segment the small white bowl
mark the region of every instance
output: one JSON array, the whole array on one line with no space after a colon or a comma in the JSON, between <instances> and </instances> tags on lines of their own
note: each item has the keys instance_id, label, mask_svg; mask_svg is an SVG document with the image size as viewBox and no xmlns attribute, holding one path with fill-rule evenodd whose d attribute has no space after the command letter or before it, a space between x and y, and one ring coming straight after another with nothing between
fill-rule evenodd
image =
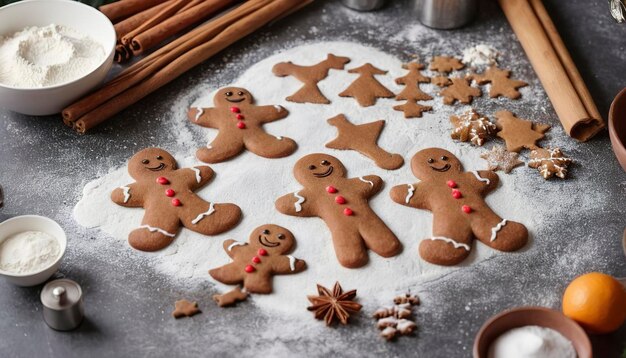
<instances>
[{"instance_id":1,"label":"small white bowl","mask_svg":"<svg viewBox=\"0 0 626 358\"><path fill-rule=\"evenodd\" d=\"M14 33L27 27L36 26L42 27L52 24L68 26L92 38L101 44L105 52L106 57L99 66L84 76L75 80L57 85L39 88L18 88L0 84L0 106L19 113L30 115L48 115L60 113L64 108L102 83L112 66L116 41L116 35L114 27L108 18L96 9L76 1L66 0L27 0L4 6L0 8L0 36Z\"/></svg>"},{"instance_id":2,"label":"small white bowl","mask_svg":"<svg viewBox=\"0 0 626 358\"><path fill-rule=\"evenodd\" d=\"M46 217L34 215L26 215L22 216L17 216L0 223L0 244L9 237L22 232L29 231L39 231L44 232L52 236L58 240L60 248L60 252L53 264L38 272L20 274L4 271L0 269L0 276L4 277L7 281L19 286L28 287L37 285L43 283L48 279L57 271L67 246L67 239L64 231L59 224L53 220Z\"/></svg>"}]
</instances>

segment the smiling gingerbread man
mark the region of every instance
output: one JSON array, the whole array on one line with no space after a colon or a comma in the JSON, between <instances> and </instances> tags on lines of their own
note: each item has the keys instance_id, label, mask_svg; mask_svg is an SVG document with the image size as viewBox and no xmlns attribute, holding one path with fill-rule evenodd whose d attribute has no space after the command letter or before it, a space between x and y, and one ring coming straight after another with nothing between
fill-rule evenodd
<instances>
[{"instance_id":1,"label":"smiling gingerbread man","mask_svg":"<svg viewBox=\"0 0 626 358\"><path fill-rule=\"evenodd\" d=\"M181 225L193 231L207 235L215 235L231 229L240 221L241 209L235 204L219 204L207 202L193 192L210 181L214 173L210 167L204 166L177 169L176 161L167 151L157 148L147 148L135 154L129 161L128 171L136 182L115 189L111 194L111 198L116 204L127 207L143 207L145 211L141 226L130 233L128 239L131 246L141 251L156 251L168 246L174 239Z\"/></svg>"},{"instance_id":2,"label":"smiling gingerbread man","mask_svg":"<svg viewBox=\"0 0 626 358\"><path fill-rule=\"evenodd\" d=\"M237 155L246 149L260 156L268 158L278 158L288 156L296 150L297 145L291 138L267 134L261 126L265 123L269 123L286 117L289 112L281 106L260 106L254 105L254 101L250 92L242 88L228 87L219 90L214 97L215 107L211 108L194 107L188 111L188 118L193 123L205 127L214 128L219 131L216 138L205 147L198 149L196 155L199 160L208 163L218 163L229 159Z\"/></svg>"},{"instance_id":3,"label":"smiling gingerbread man","mask_svg":"<svg viewBox=\"0 0 626 358\"><path fill-rule=\"evenodd\" d=\"M257 227L250 235L248 243L244 243L233 240L226 240L223 244L224 250L234 262L210 270L209 274L216 280L225 284L242 284L246 292L266 294L272 292L272 275L297 273L306 269L306 263L288 254L293 250L296 242L292 233L287 229L277 225L268 224Z\"/></svg>"},{"instance_id":4,"label":"smiling gingerbread man","mask_svg":"<svg viewBox=\"0 0 626 358\"><path fill-rule=\"evenodd\" d=\"M421 182L413 184L406 184L393 187L390 193L392 199L402 205L431 211L433 215L433 237L422 240L419 246L420 256L426 261L441 265L454 265L460 263L469 255L474 238L495 249L502 251L515 251L523 247L527 242L528 232L525 226L519 223L500 218L485 202L483 197L496 188L499 180L497 174L491 171L478 171L464 172L460 161L450 152L437 148L428 148L416 153L411 160L412 171Z\"/></svg>"},{"instance_id":5,"label":"smiling gingerbread man","mask_svg":"<svg viewBox=\"0 0 626 358\"><path fill-rule=\"evenodd\" d=\"M274 205L282 213L293 216L322 218L330 229L337 258L342 265L349 268L361 267L367 263L369 249L384 257L394 256L401 251L401 244L395 235L370 207L368 200L382 189L383 182L380 177L373 175L356 178L346 178L346 169L337 158L324 154L310 154L297 161L294 167L294 174L298 182L304 186L303 190L280 197Z\"/></svg>"}]
</instances>

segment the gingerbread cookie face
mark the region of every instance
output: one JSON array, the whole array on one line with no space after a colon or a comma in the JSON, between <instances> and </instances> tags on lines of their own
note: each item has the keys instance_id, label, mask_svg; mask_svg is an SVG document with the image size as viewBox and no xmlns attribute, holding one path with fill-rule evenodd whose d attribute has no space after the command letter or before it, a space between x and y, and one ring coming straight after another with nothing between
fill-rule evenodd
<instances>
[{"instance_id":1,"label":"gingerbread cookie face","mask_svg":"<svg viewBox=\"0 0 626 358\"><path fill-rule=\"evenodd\" d=\"M216 138L205 147L198 149L196 155L199 160L208 163L215 163L225 161L239 154L246 149L260 156L268 158L278 158L288 156L296 150L297 145L291 138L270 135L263 130L263 124L272 122L286 117L289 112L281 106L255 106L252 94L245 89L236 87L227 87L216 92L214 99L215 108L205 108L195 107L189 110L188 117L191 122L204 127L213 128L219 131Z\"/></svg>"},{"instance_id":2,"label":"gingerbread cookie face","mask_svg":"<svg viewBox=\"0 0 626 358\"><path fill-rule=\"evenodd\" d=\"M215 235L231 229L239 222L241 215L239 207L233 204L217 204L203 200L193 192L205 185L212 179L214 172L209 166L200 166L178 169L175 159L165 150L158 148L147 148L134 155L129 162L128 169L135 182L116 189L111 193L111 199L118 205L129 207L143 207L145 212L141 225L130 233L128 240L133 248L144 251L156 251L168 246L174 239L181 226L205 235Z\"/></svg>"},{"instance_id":3,"label":"gingerbread cookie face","mask_svg":"<svg viewBox=\"0 0 626 358\"><path fill-rule=\"evenodd\" d=\"M421 182L392 187L390 195L393 200L402 205L431 211L433 215L433 236L420 241L419 252L421 257L428 262L441 265L456 265L469 256L474 238L495 249L502 251L516 251L526 244L529 232L522 224L502 218L493 212L484 200L484 196L497 187L499 177L491 171L479 171L465 172L460 161L452 153L440 148L429 148L416 153L410 162L414 174Z\"/></svg>"},{"instance_id":4,"label":"gingerbread cookie face","mask_svg":"<svg viewBox=\"0 0 626 358\"><path fill-rule=\"evenodd\" d=\"M304 217L321 217L330 229L338 261L344 266L350 268L362 267L368 260L368 249L384 257L394 256L401 251L401 244L393 233L370 207L368 202L369 198L379 192L383 184L382 180L379 176L369 175L357 178L347 178L345 166L336 158L326 154L317 153L305 156L296 162L294 169L294 176L304 188L296 192L285 195L277 200L275 204L278 211L288 215Z\"/></svg>"},{"instance_id":5,"label":"gingerbread cookie face","mask_svg":"<svg viewBox=\"0 0 626 358\"><path fill-rule=\"evenodd\" d=\"M208 273L215 279L225 284L242 284L245 290L250 293L272 293L272 276L279 274L290 274L300 272L306 269L306 263L288 254L292 251L295 246L296 240L292 233L287 229L277 225L268 224L256 228L250 235L247 244L231 240L224 241L224 249L234 262L211 270Z\"/></svg>"}]
</instances>

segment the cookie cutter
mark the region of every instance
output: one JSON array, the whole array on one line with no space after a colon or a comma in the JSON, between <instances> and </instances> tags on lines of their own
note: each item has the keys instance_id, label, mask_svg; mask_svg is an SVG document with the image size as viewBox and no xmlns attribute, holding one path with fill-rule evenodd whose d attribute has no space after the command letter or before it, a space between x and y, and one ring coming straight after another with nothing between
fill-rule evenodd
<instances>
[{"instance_id":1,"label":"cookie cutter","mask_svg":"<svg viewBox=\"0 0 626 358\"><path fill-rule=\"evenodd\" d=\"M74 281L67 279L57 279L46 284L43 288L41 292L40 298L43 305L43 314L44 320L48 326L59 331L67 331L75 329L82 321L84 317L84 313L83 294L80 285Z\"/></svg>"},{"instance_id":2,"label":"cookie cutter","mask_svg":"<svg viewBox=\"0 0 626 358\"><path fill-rule=\"evenodd\" d=\"M609 0L609 5L610 13L617 23L624 23L626 20L626 0Z\"/></svg>"},{"instance_id":3,"label":"cookie cutter","mask_svg":"<svg viewBox=\"0 0 626 358\"><path fill-rule=\"evenodd\" d=\"M386 0L341 0L342 4L347 7L359 11L371 11L376 10L382 7L386 2Z\"/></svg>"},{"instance_id":4,"label":"cookie cutter","mask_svg":"<svg viewBox=\"0 0 626 358\"><path fill-rule=\"evenodd\" d=\"M419 20L425 26L437 29L451 29L460 27L465 25L472 21L477 11L478 4L477 0L414 0L415 10Z\"/></svg>"}]
</instances>

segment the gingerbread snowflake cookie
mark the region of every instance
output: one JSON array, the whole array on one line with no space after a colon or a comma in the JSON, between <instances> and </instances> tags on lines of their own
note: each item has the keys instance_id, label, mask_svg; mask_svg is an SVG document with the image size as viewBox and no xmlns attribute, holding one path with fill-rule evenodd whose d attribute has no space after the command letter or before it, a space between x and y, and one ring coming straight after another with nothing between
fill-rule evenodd
<instances>
[{"instance_id":1,"label":"gingerbread snowflake cookie","mask_svg":"<svg viewBox=\"0 0 626 358\"><path fill-rule=\"evenodd\" d=\"M365 265L368 260L368 249L384 257L394 256L401 251L401 244L395 235L370 207L368 200L382 189L383 181L379 176L371 175L355 178L347 178L346 167L336 158L326 154L317 153L308 155L297 161L294 167L295 179L305 187L297 192L285 195L276 200L275 206L281 213L293 216L322 218L330 229L337 259L344 267L355 268Z\"/></svg>"},{"instance_id":2,"label":"gingerbread snowflake cookie","mask_svg":"<svg viewBox=\"0 0 626 358\"><path fill-rule=\"evenodd\" d=\"M246 292L266 294L272 292L272 275L297 273L306 269L306 263L288 254L292 251L296 243L295 238L291 232L285 228L275 225L268 224L256 228L250 235L248 243L243 243L233 240L226 240L223 245L225 251L233 261L223 266L210 270L209 274L216 280L225 284L242 284Z\"/></svg>"},{"instance_id":3,"label":"gingerbread snowflake cookie","mask_svg":"<svg viewBox=\"0 0 626 358\"><path fill-rule=\"evenodd\" d=\"M207 202L193 192L206 184L213 178L214 171L209 166L199 166L178 169L175 159L167 151L157 148L147 148L134 155L129 161L128 170L135 182L115 189L111 194L112 201L119 205L127 207L143 207L145 212L141 225L130 233L128 240L133 248L144 251L156 251L168 246L174 239L181 226L204 235L215 235L229 230L239 222L241 215L241 209L235 204L219 204Z\"/></svg>"},{"instance_id":4,"label":"gingerbread snowflake cookie","mask_svg":"<svg viewBox=\"0 0 626 358\"><path fill-rule=\"evenodd\" d=\"M419 248L420 256L428 262L440 265L455 265L461 262L469 255L474 238L497 250L504 251L517 251L527 243L528 233L525 225L499 217L485 202L484 197L498 186L498 175L491 171L477 171L465 172L460 161L451 152L438 148L429 148L420 151L413 156L411 163L413 174L421 181L417 183L400 185L392 188L390 195L395 202L407 206L430 211L434 214L432 236L421 241Z\"/></svg>"},{"instance_id":5,"label":"gingerbread snowflake cookie","mask_svg":"<svg viewBox=\"0 0 626 358\"><path fill-rule=\"evenodd\" d=\"M568 171L568 166L572 163L571 159L565 156L559 148L547 149L539 148L532 151L531 152L528 166L532 168L536 168L544 179L548 179L555 176L564 180Z\"/></svg>"},{"instance_id":6,"label":"gingerbread snowflake cookie","mask_svg":"<svg viewBox=\"0 0 626 358\"><path fill-rule=\"evenodd\" d=\"M487 118L478 114L474 109L470 109L461 115L457 116L451 116L450 120L454 128L451 134L452 139L458 140L462 142L470 142L477 146L481 146L496 133L497 129L496 125Z\"/></svg>"},{"instance_id":7,"label":"gingerbread snowflake cookie","mask_svg":"<svg viewBox=\"0 0 626 358\"><path fill-rule=\"evenodd\" d=\"M490 83L489 96L492 98L496 98L500 96L504 96L513 99L518 99L521 95L518 89L529 85L526 82L518 80L510 79L510 71L500 69L493 65L482 74L475 74L471 77L480 85Z\"/></svg>"},{"instance_id":8,"label":"gingerbread snowflake cookie","mask_svg":"<svg viewBox=\"0 0 626 358\"><path fill-rule=\"evenodd\" d=\"M418 305L420 301L418 297L407 293L407 294L394 298L394 305L380 308L376 310L373 316L377 321L377 328L381 330L380 335L388 341L392 340L399 336L406 335L411 335L417 328L417 326L413 319L413 314L412 310L413 306Z\"/></svg>"},{"instance_id":9,"label":"gingerbread snowflake cookie","mask_svg":"<svg viewBox=\"0 0 626 358\"><path fill-rule=\"evenodd\" d=\"M237 155L246 149L260 156L268 158L281 158L291 154L297 149L297 144L291 139L286 137L267 134L263 129L263 124L272 122L286 117L289 112L281 106L275 105L259 106L255 105L252 95L246 89L234 87L228 87L219 90L214 97L215 107L209 108L194 107L188 111L188 118L193 123L205 127L213 128L218 130L217 137L205 147L198 149L196 155L199 160L208 163L218 163L229 159Z\"/></svg>"}]
</instances>

